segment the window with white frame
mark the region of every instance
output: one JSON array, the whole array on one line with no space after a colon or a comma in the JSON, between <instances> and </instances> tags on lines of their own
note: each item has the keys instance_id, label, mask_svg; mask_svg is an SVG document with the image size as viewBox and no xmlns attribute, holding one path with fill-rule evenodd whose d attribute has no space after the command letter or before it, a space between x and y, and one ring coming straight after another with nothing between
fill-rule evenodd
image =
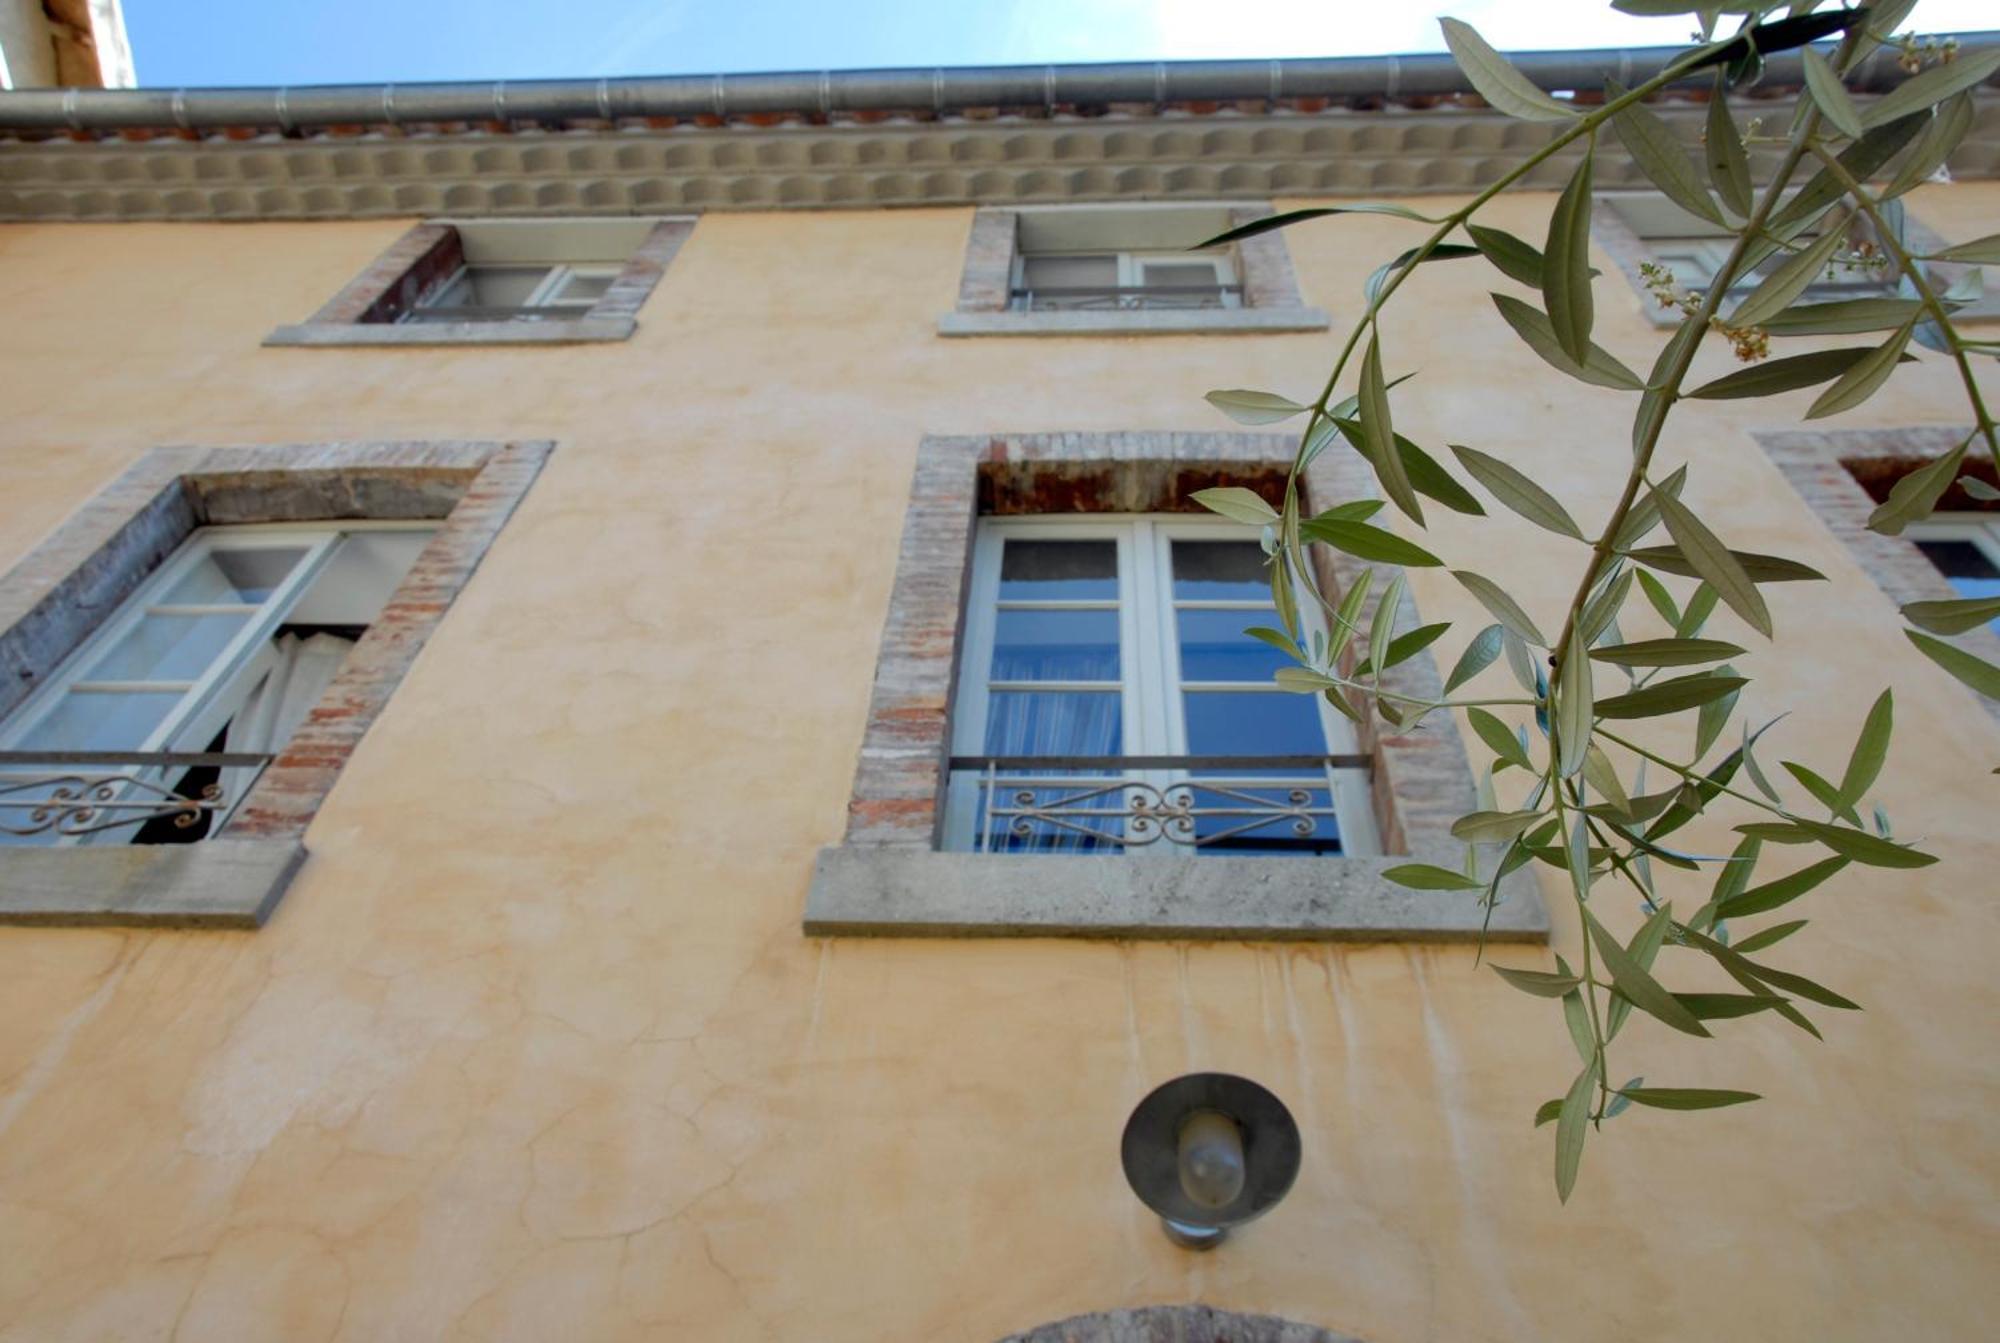
<instances>
[{"instance_id":1,"label":"window with white frame","mask_svg":"<svg viewBox=\"0 0 2000 1343\"><path fill-rule=\"evenodd\" d=\"M466 265L399 318L403 322L557 320L575 319L585 316L619 275L619 264Z\"/></svg>"},{"instance_id":2,"label":"window with white frame","mask_svg":"<svg viewBox=\"0 0 2000 1343\"><path fill-rule=\"evenodd\" d=\"M1962 597L1969 598L2000 598L2000 514L1978 513L1940 513L1907 528L1904 536L1918 547ZM1989 623L1995 633L2000 633L2000 616Z\"/></svg>"},{"instance_id":3,"label":"window with white frame","mask_svg":"<svg viewBox=\"0 0 2000 1343\"><path fill-rule=\"evenodd\" d=\"M1720 226L1692 214L1660 194L1607 195L1603 200L1628 227L1656 262L1668 269L1682 288L1698 291L1708 289L1730 252L1735 238ZM1804 297L1813 302L1896 293L1896 273L1870 222L1855 218L1844 225L1850 237L1845 257L1837 261L1806 290ZM1736 280L1731 293L1752 289L1793 254L1782 248ZM1900 202L1890 202L1887 217L1900 236L1904 214ZM1819 236L1815 230L1794 240L1802 245Z\"/></svg>"},{"instance_id":4,"label":"window with white frame","mask_svg":"<svg viewBox=\"0 0 2000 1343\"><path fill-rule=\"evenodd\" d=\"M1017 311L1084 310L1220 309L1240 307L1242 293L1234 253L1229 247L1190 252L1193 245L1230 227L1226 211L1176 208L1101 210L1054 209L1021 213L1008 302Z\"/></svg>"},{"instance_id":5,"label":"window with white frame","mask_svg":"<svg viewBox=\"0 0 2000 1343\"><path fill-rule=\"evenodd\" d=\"M345 522L214 527L197 530L126 599L38 690L0 722L0 844L176 843L214 834L328 687L348 652L383 608L436 528L429 523Z\"/></svg>"},{"instance_id":6,"label":"window with white frame","mask_svg":"<svg viewBox=\"0 0 2000 1343\"><path fill-rule=\"evenodd\" d=\"M1223 521L1172 515L981 518L976 537L953 731L953 757L945 827L946 847L964 850L1054 853L1150 853L1355 854L1376 848L1366 768L1347 723L1318 697L1280 691L1271 676L1288 659L1245 630L1278 625L1257 533Z\"/></svg>"}]
</instances>

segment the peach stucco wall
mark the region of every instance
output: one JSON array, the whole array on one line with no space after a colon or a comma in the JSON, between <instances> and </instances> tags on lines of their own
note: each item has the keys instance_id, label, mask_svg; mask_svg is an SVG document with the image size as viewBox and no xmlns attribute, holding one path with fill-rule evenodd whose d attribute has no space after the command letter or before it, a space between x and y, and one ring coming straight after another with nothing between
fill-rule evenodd
<instances>
[{"instance_id":1,"label":"peach stucco wall","mask_svg":"<svg viewBox=\"0 0 2000 1343\"><path fill-rule=\"evenodd\" d=\"M1862 1000L1865 1014L1820 1013L1825 1045L1758 1018L1702 1048L1640 1018L1613 1057L1658 1084L1751 1085L1767 1102L1711 1116L1629 1112L1593 1141L1571 1206L1553 1200L1549 1134L1528 1120L1575 1066L1553 1005L1510 992L1460 948L807 940L798 924L813 852L839 837L915 447L924 432L1227 427L1198 398L1213 385L1314 391L1331 342L1313 337L941 341L933 330L954 297L969 211L706 216L621 346L469 351L263 350L265 331L308 314L401 231L404 223L0 227L0 567L12 562L146 447L367 438L555 438L552 462L344 775L308 837L314 858L258 934L0 929L0 1340L594 1339L981 1340L1079 1311L1191 1298L1310 1321L1370 1340L1989 1338L2000 1315L2000 1069L1996 1069L2000 730L1902 641L1893 612L1746 435L1797 416L1807 399L1705 404L1677 418L1669 453L1698 455L1689 497L1736 544L1805 558L1835 581L1771 590L1785 652L1755 654L1751 713L1791 709L1778 752L1835 772L1872 695L1896 688L1899 735L1879 795L1947 861L1921 874L1854 871L1813 899L1814 926L1775 953ZM1466 441L1536 469L1590 525L1627 469L1626 400L1556 378L1510 337L1482 293L1505 282L1465 261L1422 275L1387 322L1391 371L1423 370L1399 395L1399 423L1422 442ZM1304 1175L1279 1210L1206 1258L1172 1249L1122 1183L1114 1147L1125 1114L1150 1085L1195 1067L1254 1075L1290 1101L1307 1132ZM1446 558L1502 575L1553 625L1582 553L1506 517L1432 533ZM1399 221L1349 217L1292 234L1307 299L1350 319L1366 272L1413 236ZM1842 425L1961 422L1954 380L1932 355ZM1954 241L1990 231L2000 186L1926 188L1912 208ZM1600 338L1643 369L1656 336L1607 261ZM1425 613L1485 621L1448 579L1416 577ZM1550 198L1520 196L1495 213L1537 236ZM1727 843L1714 822L1689 832L1694 847Z\"/></svg>"}]
</instances>

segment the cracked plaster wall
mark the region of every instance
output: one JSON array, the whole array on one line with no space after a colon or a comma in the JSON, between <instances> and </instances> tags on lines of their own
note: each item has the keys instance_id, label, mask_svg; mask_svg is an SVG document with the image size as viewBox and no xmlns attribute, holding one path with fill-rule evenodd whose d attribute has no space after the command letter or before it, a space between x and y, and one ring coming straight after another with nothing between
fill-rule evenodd
<instances>
[{"instance_id":1,"label":"cracked plaster wall","mask_svg":"<svg viewBox=\"0 0 2000 1343\"><path fill-rule=\"evenodd\" d=\"M1786 654L1758 653L1754 711L1792 706L1784 750L1837 769L1869 697L1894 685L1900 737L1879 791L1948 861L1921 873L1862 874L1820 896L1799 957L1870 1010L1824 1021L1826 1046L1754 1021L1699 1049L1637 1020L1619 1043L1658 1082L1755 1086L1771 1099L1725 1117L1630 1113L1594 1142L1576 1198L1558 1211L1531 1112L1574 1067L1556 1016L1474 968L1470 948L807 941L797 927L814 851L840 837L913 458L923 433L1225 428L1197 398L1209 386L1314 387L1326 338L939 341L934 323L953 304L970 210L704 217L622 346L415 351L261 349L264 332L323 303L409 223L0 227L0 563L10 563L148 446L386 438L553 438L562 446L345 771L308 835L312 860L259 934L0 929L0 1339L993 1339L1084 1312L1193 1299L1373 1340L1784 1337L1982 1337L2000 1303L1990 1259L1999 1085L1985 1062L2000 939L1987 884L2000 731L1900 639L1892 608L1748 436L1804 401L1699 406L1674 444L1701 457L1689 496L1740 545L1802 557L1834 580L1773 591ZM1387 324L1392 362L1425 372L1399 399L1399 426L1427 445L1464 439L1533 466L1586 518L1602 513L1628 457L1619 397L1561 383L1506 335L1471 264L1426 269ZM1282 1207L1207 1258L1174 1250L1121 1183L1114 1142L1131 1104L1164 1077L1208 1066L1254 1075L1289 1101L1306 1131L1306 1168ZM1306 300L1350 320L1365 273L1410 236L1398 221L1357 216L1290 235ZM1566 599L1575 552L1505 516L1471 530L1441 523L1429 545L1503 575L1541 612ZM1931 358L1843 424L1868 428L1963 420L1952 382ZM1990 231L2000 187L1924 190L1912 207L1954 242ZM1603 285L1599 339L1636 361L1653 335L1621 285ZM1486 622L1453 585L1414 574L1426 616ZM1550 197L1507 198L1495 222L1536 237Z\"/></svg>"}]
</instances>

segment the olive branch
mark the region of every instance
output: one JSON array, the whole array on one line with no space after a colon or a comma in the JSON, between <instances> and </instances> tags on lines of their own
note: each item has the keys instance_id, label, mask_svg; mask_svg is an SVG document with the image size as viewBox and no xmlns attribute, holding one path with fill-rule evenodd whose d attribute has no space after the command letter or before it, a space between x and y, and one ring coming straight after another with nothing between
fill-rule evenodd
<instances>
[{"instance_id":1,"label":"olive branch","mask_svg":"<svg viewBox=\"0 0 2000 1343\"><path fill-rule=\"evenodd\" d=\"M1555 971L1493 967L1512 987L1558 1002L1581 1067L1563 1095L1540 1106L1535 1123L1554 1122L1556 1192L1570 1196L1587 1135L1633 1104L1681 1111L1758 1100L1751 1091L1611 1082L1610 1049L1635 1009L1688 1036L1713 1037L1712 1023L1770 1012L1818 1038L1806 1006L1857 1011L1855 1002L1764 956L1807 924L1796 918L1736 935L1733 922L1783 910L1848 867L1921 868L1937 859L1897 839L1881 806L1860 812L1885 762L1894 723L1890 692L1874 701L1837 781L1795 760L1779 762L1808 803L1789 801L1754 756L1768 722L1707 767L1748 678L1732 663L1746 648L1702 633L1719 605L1768 640L1775 630L1762 585L1823 577L1802 563L1729 547L1684 499L1687 466L1661 474L1655 460L1679 402L1759 397L1823 386L1805 417L1836 415L1866 402L1921 345L1954 361L1976 423L1954 450L1901 480L1868 524L1890 536L1929 514L1955 481L1982 499L2000 496L1960 468L1977 445L2000 467L2000 440L1971 363L2000 349L1957 332L1952 315L1977 288L1939 288L1922 262L2000 263L2000 234L1918 257L1888 227L1883 207L1938 172L1973 123L1973 90L2000 69L2000 56L1896 37L1915 0L1882 0L1851 8L1779 3L1748 6L1734 35L1714 37L1720 10L1680 0L1616 0L1628 14L1695 13L1703 40L1648 80L1588 108L1549 96L1460 20L1442 19L1446 42L1475 91L1501 113L1558 128L1547 142L1458 209L1434 217L1394 203L1362 202L1288 212L1225 232L1202 247L1344 213L1387 215L1431 226L1423 240L1377 269L1364 285L1365 304L1312 402L1244 388L1209 393L1208 401L1242 424L1305 420L1280 506L1242 487L1205 490L1195 497L1215 513L1262 527L1280 629L1250 631L1293 659L1275 678L1285 689L1319 695L1357 723L1373 715L1406 730L1437 710L1458 710L1492 757L1478 809L1451 827L1466 846L1461 870L1410 862L1386 874L1411 889L1475 893L1490 913L1506 875L1538 861L1566 874L1578 930L1579 966L1557 955ZM1630 467L1615 506L1592 535L1545 486L1502 458L1453 444L1455 463L1502 506L1588 551L1554 638L1500 582L1468 568L1449 572L1493 619L1467 643L1435 699L1385 688L1383 674L1447 633L1446 623L1395 633L1403 567L1446 567L1432 551L1370 520L1386 503L1357 499L1303 517L1300 478L1318 455L1343 444L1371 466L1386 501L1421 529L1425 501L1464 514L1485 511L1446 463L1395 430L1380 314L1423 264L1480 257L1542 301L1492 294L1502 318L1545 363L1578 381L1635 396ZM1643 378L1594 340L1590 226L1594 152L1611 133L1665 197L1733 238L1707 290L1686 294L1659 270L1647 282L1681 317ZM1769 180L1757 185L1727 96L1758 76L1767 54L1800 48L1806 87ZM1941 639L2000 616L2000 599L1916 602L1903 609L1914 646L1979 694L2000 700L2000 669ZM1552 211L1543 246L1474 220L1484 206L1547 160L1580 145L1583 153ZM1645 101L1668 86L1704 76L1712 81L1701 155L1692 157ZM1727 856L1684 852L1669 837L1721 801L1756 812ZM1814 280L1842 264L1892 267L1898 296L1810 302ZM1376 571L1367 567L1343 594L1324 591L1308 554L1316 545L1396 568L1364 629ZM1842 81L1878 44L1894 41L1909 79L1870 103L1856 103ZM1656 968L1669 947L1712 960L1740 992L1673 992ZM1679 760L1623 735L1623 722L1694 714L1694 753ZM1716 873L1708 901L1682 918L1656 891L1654 866ZM1684 386L1703 339L1721 336L1750 366L1691 389ZM1599 921L1592 898L1620 886L1636 893L1645 921L1623 941ZM1886 332L1880 341L1769 359L1771 338ZM1455 699L1454 692L1504 656L1522 695ZM1636 590L1672 634L1628 642L1617 619ZM1774 843L1824 854L1797 870L1757 882L1761 851ZM1517 808L1492 803L1492 776L1513 768L1530 780ZM1493 705L1532 709L1540 741L1488 711ZM1323 614L1327 632L1307 637L1300 594ZM1626 682L1601 694L1597 671ZM1696 584L1680 598L1661 576ZM1351 367L1357 390L1334 400ZM1648 792L1648 768L1666 776Z\"/></svg>"}]
</instances>

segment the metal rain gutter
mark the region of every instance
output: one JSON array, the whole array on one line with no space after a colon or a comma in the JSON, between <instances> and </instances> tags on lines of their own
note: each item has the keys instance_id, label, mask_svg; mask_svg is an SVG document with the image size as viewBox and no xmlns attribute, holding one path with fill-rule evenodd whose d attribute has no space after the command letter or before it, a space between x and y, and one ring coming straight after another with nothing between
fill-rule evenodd
<instances>
[{"instance_id":1,"label":"metal rain gutter","mask_svg":"<svg viewBox=\"0 0 2000 1343\"><path fill-rule=\"evenodd\" d=\"M37 89L0 92L0 129L53 131L184 130L255 127L289 132L336 125L645 118L715 118L884 112L947 115L977 108L1044 109L1112 104L1152 105L1275 99L1388 100L1456 95L1473 91L1448 54L1369 57L895 69L551 80L205 89ZM1550 90L1598 90L1610 76L1628 87L1656 75L1683 47L1516 53L1510 59L1536 84ZM1859 91L1880 91L1902 80L1893 47L1873 51L1848 82ZM1765 80L1782 86L1802 83L1801 55L1794 50L1769 58ZM2000 47L2000 31L1957 35L1962 55Z\"/></svg>"}]
</instances>

